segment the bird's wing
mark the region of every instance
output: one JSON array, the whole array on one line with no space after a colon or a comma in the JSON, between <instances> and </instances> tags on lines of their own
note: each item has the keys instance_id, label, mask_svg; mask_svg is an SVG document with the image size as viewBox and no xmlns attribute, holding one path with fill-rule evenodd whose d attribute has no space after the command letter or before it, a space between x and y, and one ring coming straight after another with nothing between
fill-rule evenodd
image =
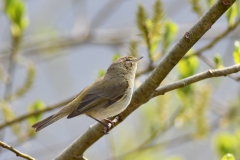
<instances>
[{"instance_id":1,"label":"bird's wing","mask_svg":"<svg viewBox=\"0 0 240 160\"><path fill-rule=\"evenodd\" d=\"M111 105L115 102L119 100L125 96L125 92L129 85L127 81L121 82L122 83L117 82L113 83L112 81L102 81L102 84L97 84L89 89L88 93L86 95L81 101L81 102L77 108L70 114L69 114L67 118L72 118L81 114L88 112L97 107L103 107L101 108L107 107Z\"/></svg>"}]
</instances>

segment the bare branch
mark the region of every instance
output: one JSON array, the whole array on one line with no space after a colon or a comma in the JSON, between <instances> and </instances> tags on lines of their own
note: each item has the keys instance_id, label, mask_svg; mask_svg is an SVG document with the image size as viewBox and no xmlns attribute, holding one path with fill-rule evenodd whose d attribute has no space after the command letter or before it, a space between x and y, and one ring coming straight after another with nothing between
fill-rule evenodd
<instances>
[{"instance_id":1,"label":"bare branch","mask_svg":"<svg viewBox=\"0 0 240 160\"><path fill-rule=\"evenodd\" d=\"M170 52L160 63L143 83L134 93L130 104L127 109L120 114L120 118L119 122L123 121L123 120L141 105L146 102L150 99L152 94L173 68L186 53L211 27L222 15L236 0L228 0L229 4L223 4L222 0L218 0L209 10L197 23L191 30L184 35L184 36L176 45ZM79 138L68 147L59 155L55 158L58 160L66 160L64 159L72 160L77 158L75 157L82 157L84 152L94 143L104 135L101 124L96 124L83 133Z\"/></svg>"},{"instance_id":2,"label":"bare branch","mask_svg":"<svg viewBox=\"0 0 240 160\"><path fill-rule=\"evenodd\" d=\"M215 69L206 71L189 77L175 82L164 86L160 87L153 93L152 98L157 96L165 94L165 93L170 91L173 90L184 87L193 83L206 79L214 77L226 76L229 74L235 73L240 71L240 64L236 65L235 65L228 67L220 69Z\"/></svg>"},{"instance_id":3,"label":"bare branch","mask_svg":"<svg viewBox=\"0 0 240 160\"><path fill-rule=\"evenodd\" d=\"M11 151L17 155L15 156L18 156L28 160L36 160L30 156L19 151L15 149L11 146L1 141L0 142L0 146L2 146L2 147L7 149Z\"/></svg>"}]
</instances>

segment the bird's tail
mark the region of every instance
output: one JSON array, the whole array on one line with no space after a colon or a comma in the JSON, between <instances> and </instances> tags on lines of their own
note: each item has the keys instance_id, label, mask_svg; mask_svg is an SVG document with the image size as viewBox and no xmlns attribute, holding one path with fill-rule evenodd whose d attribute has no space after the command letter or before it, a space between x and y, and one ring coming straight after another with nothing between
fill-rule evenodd
<instances>
[{"instance_id":1,"label":"bird's tail","mask_svg":"<svg viewBox=\"0 0 240 160\"><path fill-rule=\"evenodd\" d=\"M55 114L54 114L50 116L45 119L43 119L43 120L36 123L32 126L32 127L36 129L36 133L37 132L51 124L62 118L66 116L67 115L62 112L60 112Z\"/></svg>"}]
</instances>

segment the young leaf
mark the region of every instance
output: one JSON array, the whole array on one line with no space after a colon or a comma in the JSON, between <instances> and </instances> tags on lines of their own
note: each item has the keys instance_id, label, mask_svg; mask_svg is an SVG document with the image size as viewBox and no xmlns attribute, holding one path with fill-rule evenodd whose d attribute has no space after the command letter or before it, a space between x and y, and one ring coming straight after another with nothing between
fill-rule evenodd
<instances>
[{"instance_id":1,"label":"young leaf","mask_svg":"<svg viewBox=\"0 0 240 160\"><path fill-rule=\"evenodd\" d=\"M222 61L222 60L220 56L221 55L215 55L214 57L214 61L216 65L216 68L223 68L224 67Z\"/></svg>"},{"instance_id":2,"label":"young leaf","mask_svg":"<svg viewBox=\"0 0 240 160\"><path fill-rule=\"evenodd\" d=\"M112 56L112 61L114 61L121 57L122 56L118 53L116 54L114 54L113 58Z\"/></svg>"},{"instance_id":3,"label":"young leaf","mask_svg":"<svg viewBox=\"0 0 240 160\"><path fill-rule=\"evenodd\" d=\"M39 100L36 101L28 107L28 112L30 113L41 110L45 108L45 105L43 101ZM32 125L40 120L41 120L42 116L42 114L39 114L32 116L28 118L28 122L31 126Z\"/></svg>"},{"instance_id":4,"label":"young leaf","mask_svg":"<svg viewBox=\"0 0 240 160\"><path fill-rule=\"evenodd\" d=\"M186 59L183 59L179 62L177 66L180 73L180 77L181 79L184 78L188 77L194 74L196 71L198 67L198 59L194 56L192 56ZM188 54L191 54L189 53L193 51L191 51L190 50Z\"/></svg>"},{"instance_id":5,"label":"young leaf","mask_svg":"<svg viewBox=\"0 0 240 160\"><path fill-rule=\"evenodd\" d=\"M235 151L238 151L237 145L239 145L236 143L239 143L234 135L227 133L218 133L220 134L216 135L214 140L215 147L218 153L221 157L228 153L233 153L233 154L237 152Z\"/></svg>"},{"instance_id":6,"label":"young leaf","mask_svg":"<svg viewBox=\"0 0 240 160\"><path fill-rule=\"evenodd\" d=\"M169 47L175 36L178 30L178 28L176 24L170 20L168 20L165 22L164 29L163 40L163 50L166 51L168 47Z\"/></svg>"},{"instance_id":7,"label":"young leaf","mask_svg":"<svg viewBox=\"0 0 240 160\"><path fill-rule=\"evenodd\" d=\"M203 12L202 5L200 4L200 0L189 0L190 3L193 11L196 13L197 13L198 16L201 17Z\"/></svg>"},{"instance_id":8,"label":"young leaf","mask_svg":"<svg viewBox=\"0 0 240 160\"><path fill-rule=\"evenodd\" d=\"M27 27L28 23L28 19L25 15L26 9L24 2L21 0L5 0L5 12L12 23L11 27L12 35L15 37L20 37L23 32L23 30Z\"/></svg>"},{"instance_id":9,"label":"young leaf","mask_svg":"<svg viewBox=\"0 0 240 160\"><path fill-rule=\"evenodd\" d=\"M100 69L98 73L98 77L101 77L105 75L106 71L107 70L101 69Z\"/></svg>"},{"instance_id":10,"label":"young leaf","mask_svg":"<svg viewBox=\"0 0 240 160\"><path fill-rule=\"evenodd\" d=\"M236 41L234 44L234 50L233 55L235 63L238 64L240 63L240 41Z\"/></svg>"},{"instance_id":11,"label":"young leaf","mask_svg":"<svg viewBox=\"0 0 240 160\"><path fill-rule=\"evenodd\" d=\"M207 4L209 8L210 7L214 4L215 0L207 0Z\"/></svg>"},{"instance_id":12,"label":"young leaf","mask_svg":"<svg viewBox=\"0 0 240 160\"><path fill-rule=\"evenodd\" d=\"M231 154L229 153L225 155L224 156L221 160L235 160L234 156Z\"/></svg>"},{"instance_id":13,"label":"young leaf","mask_svg":"<svg viewBox=\"0 0 240 160\"><path fill-rule=\"evenodd\" d=\"M226 17L228 21L229 26L232 26L234 23L237 16L238 12L237 4L233 4L227 11L226 13Z\"/></svg>"}]
</instances>

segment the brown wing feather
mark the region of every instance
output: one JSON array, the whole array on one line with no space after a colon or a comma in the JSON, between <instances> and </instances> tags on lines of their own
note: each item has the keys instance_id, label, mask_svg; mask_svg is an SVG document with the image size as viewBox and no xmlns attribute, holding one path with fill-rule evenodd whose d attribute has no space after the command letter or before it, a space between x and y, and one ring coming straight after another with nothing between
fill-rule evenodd
<instances>
[{"instance_id":1,"label":"brown wing feather","mask_svg":"<svg viewBox=\"0 0 240 160\"><path fill-rule=\"evenodd\" d=\"M115 102L119 100L125 95L125 91L128 87L128 82L126 81L122 83L108 83L107 81L105 81L103 82L108 85L98 85L103 87L98 87L93 90L90 89L87 95L84 97L79 105L76 110L75 110L70 114L69 114L67 118L72 118L79 115L87 112L95 108L96 107L107 107L111 105Z\"/></svg>"}]
</instances>

